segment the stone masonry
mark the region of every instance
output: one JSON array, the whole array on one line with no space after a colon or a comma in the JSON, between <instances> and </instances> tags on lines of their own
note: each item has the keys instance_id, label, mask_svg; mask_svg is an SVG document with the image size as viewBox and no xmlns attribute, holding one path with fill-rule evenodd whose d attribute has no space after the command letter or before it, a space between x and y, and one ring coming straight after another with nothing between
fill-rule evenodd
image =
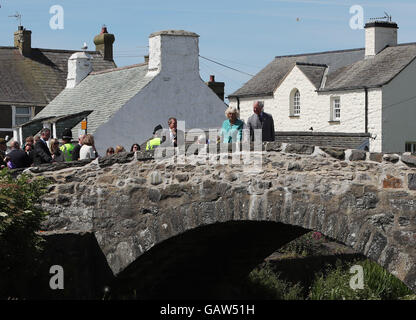
<instances>
[{"instance_id":1,"label":"stone masonry","mask_svg":"<svg viewBox=\"0 0 416 320\"><path fill-rule=\"evenodd\" d=\"M263 152L250 152L251 158L245 163L232 163L233 155L226 150L220 154L208 156L203 153L188 155L185 162L183 156L156 159L152 152L127 153L101 158L92 162L78 162L26 169L33 175L41 175L51 179L49 193L42 198L42 206L51 213L44 226L47 232L93 232L114 276L121 275L141 261L149 261L152 254L171 240L188 234L196 237L208 226L214 235L217 229L219 238L222 225L230 225L221 241L228 242L226 234L233 228L231 223L244 223L243 241L254 242L261 237L262 229L269 238L282 237L263 253L260 249L268 243L255 244L263 259L280 246L309 230L318 231L350 247L375 261L416 291L416 156L409 154L388 154L272 142L263 143ZM250 166L261 158L261 170L250 170ZM250 223L259 230L255 238L250 233ZM247 156L248 152L234 153L237 158ZM273 227L288 228L281 233ZM192 247L192 242L188 239L186 243Z\"/></svg>"}]
</instances>

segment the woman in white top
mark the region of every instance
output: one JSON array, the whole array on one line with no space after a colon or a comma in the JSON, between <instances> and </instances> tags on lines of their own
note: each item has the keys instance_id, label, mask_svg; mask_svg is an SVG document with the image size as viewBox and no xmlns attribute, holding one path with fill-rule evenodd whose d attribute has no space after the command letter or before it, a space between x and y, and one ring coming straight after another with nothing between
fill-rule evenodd
<instances>
[{"instance_id":1,"label":"woman in white top","mask_svg":"<svg viewBox=\"0 0 416 320\"><path fill-rule=\"evenodd\" d=\"M80 150L80 160L87 159L95 159L96 157L96 152L95 148L94 139L92 135L91 134L87 134L84 138L82 142L83 145L82 146Z\"/></svg>"}]
</instances>

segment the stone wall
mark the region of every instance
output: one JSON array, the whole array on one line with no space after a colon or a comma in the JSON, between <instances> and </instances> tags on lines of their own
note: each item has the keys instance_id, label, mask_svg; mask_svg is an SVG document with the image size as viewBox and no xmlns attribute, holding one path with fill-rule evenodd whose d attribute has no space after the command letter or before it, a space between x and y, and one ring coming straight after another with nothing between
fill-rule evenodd
<instances>
[{"instance_id":1,"label":"stone wall","mask_svg":"<svg viewBox=\"0 0 416 320\"><path fill-rule=\"evenodd\" d=\"M26 169L34 175L40 174L51 179L50 192L42 198L42 206L51 213L44 226L47 231L84 231L93 233L114 275L133 281L141 274L147 277L158 277L151 270L169 270L172 266L170 259L161 259L157 268L153 263L158 252L184 255L179 261L187 261L187 252L194 258L192 268L194 274L203 269L208 278L215 279L219 268L203 268L204 259L196 254L198 248L210 248L209 237L203 236L206 228L219 235L222 226L230 224L237 234L227 237L227 232L223 233L222 241L211 254L214 259L218 251L218 261L237 274L241 274L282 245L308 230L318 231L350 247L377 262L416 291L416 156L409 154L385 154L351 150L274 142L262 144L263 152L228 153L236 146L228 145L210 146L222 153L204 155L202 148L197 156L193 150L185 159L182 154L176 157L155 158L154 152L127 153L99 159L89 163L73 163L82 167L54 170L53 166ZM195 242L195 251L171 251L179 237L185 237L190 249ZM246 257L237 241L226 245L232 238L249 239L254 251L247 246ZM248 170L260 159L261 169L254 171ZM223 262L221 247L227 248L228 258ZM265 229L264 236L250 237ZM248 163L241 161L249 155ZM233 156L239 161L232 163Z\"/></svg>"}]
</instances>

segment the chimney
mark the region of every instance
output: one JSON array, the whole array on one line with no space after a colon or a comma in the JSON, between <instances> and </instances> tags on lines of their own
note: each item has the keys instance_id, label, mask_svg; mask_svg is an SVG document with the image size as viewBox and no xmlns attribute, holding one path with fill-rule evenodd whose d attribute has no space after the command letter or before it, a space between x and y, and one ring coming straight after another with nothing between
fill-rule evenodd
<instances>
[{"instance_id":1,"label":"chimney","mask_svg":"<svg viewBox=\"0 0 416 320\"><path fill-rule=\"evenodd\" d=\"M72 55L68 60L68 67L67 84L66 88L73 88L80 83L83 79L87 77L92 70L92 65L91 56L85 52L77 52Z\"/></svg>"},{"instance_id":2,"label":"chimney","mask_svg":"<svg viewBox=\"0 0 416 320\"><path fill-rule=\"evenodd\" d=\"M153 33L149 36L149 54L148 75L152 76L158 73L163 72L164 75L174 77L183 76L200 79L199 70L199 53L198 40L199 36L195 33L182 30L167 30Z\"/></svg>"},{"instance_id":3,"label":"chimney","mask_svg":"<svg viewBox=\"0 0 416 320\"><path fill-rule=\"evenodd\" d=\"M29 30L24 29L23 26L18 26L18 30L14 33L14 47L17 47L22 55L25 56L30 56L31 52L31 31Z\"/></svg>"},{"instance_id":4,"label":"chimney","mask_svg":"<svg viewBox=\"0 0 416 320\"><path fill-rule=\"evenodd\" d=\"M207 82L205 83L209 86L208 87L212 89L223 102L224 100L224 91L225 83L223 82L217 82L215 81L215 77L214 75L210 75L210 80Z\"/></svg>"},{"instance_id":5,"label":"chimney","mask_svg":"<svg viewBox=\"0 0 416 320\"><path fill-rule=\"evenodd\" d=\"M103 56L104 60L114 61L113 60L113 44L115 40L115 36L112 34L108 33L107 28L106 26L103 26L100 34L94 37L94 43L96 46L96 51L99 51Z\"/></svg>"},{"instance_id":6,"label":"chimney","mask_svg":"<svg viewBox=\"0 0 416 320\"><path fill-rule=\"evenodd\" d=\"M397 45L397 34L398 26L396 23L387 21L374 21L365 24L365 58L369 58L373 57L381 51L387 46L393 46Z\"/></svg>"}]
</instances>

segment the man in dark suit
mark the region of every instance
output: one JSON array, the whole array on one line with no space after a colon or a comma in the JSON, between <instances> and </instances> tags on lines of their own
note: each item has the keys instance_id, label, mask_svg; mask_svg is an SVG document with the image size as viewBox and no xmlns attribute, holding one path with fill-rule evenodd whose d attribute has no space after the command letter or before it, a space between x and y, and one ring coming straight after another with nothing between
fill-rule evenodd
<instances>
[{"instance_id":1,"label":"man in dark suit","mask_svg":"<svg viewBox=\"0 0 416 320\"><path fill-rule=\"evenodd\" d=\"M183 131L177 129L177 119L173 117L172 117L168 119L169 133L169 135L166 140L171 146L177 147L179 142L179 144L184 144L185 142L185 135Z\"/></svg>"},{"instance_id":2,"label":"man in dark suit","mask_svg":"<svg viewBox=\"0 0 416 320\"><path fill-rule=\"evenodd\" d=\"M35 143L34 150L34 166L46 163L50 163L54 160L53 159L48 147L48 141L50 137L50 129L44 127L41 131L41 136L40 140Z\"/></svg>"},{"instance_id":3,"label":"man in dark suit","mask_svg":"<svg viewBox=\"0 0 416 320\"><path fill-rule=\"evenodd\" d=\"M21 149L20 150L20 145L18 141L12 141L10 146L11 150L7 155L10 159L11 163L13 164L13 168L25 168L30 166L31 162L29 157L26 153L26 152Z\"/></svg>"},{"instance_id":4,"label":"man in dark suit","mask_svg":"<svg viewBox=\"0 0 416 320\"><path fill-rule=\"evenodd\" d=\"M264 101L255 101L253 105L253 110L254 114L248 118L247 126L250 131L250 141L254 141L254 129L262 129L262 141L275 141L275 136L274 121L272 115L268 114L263 111L264 105Z\"/></svg>"}]
</instances>

